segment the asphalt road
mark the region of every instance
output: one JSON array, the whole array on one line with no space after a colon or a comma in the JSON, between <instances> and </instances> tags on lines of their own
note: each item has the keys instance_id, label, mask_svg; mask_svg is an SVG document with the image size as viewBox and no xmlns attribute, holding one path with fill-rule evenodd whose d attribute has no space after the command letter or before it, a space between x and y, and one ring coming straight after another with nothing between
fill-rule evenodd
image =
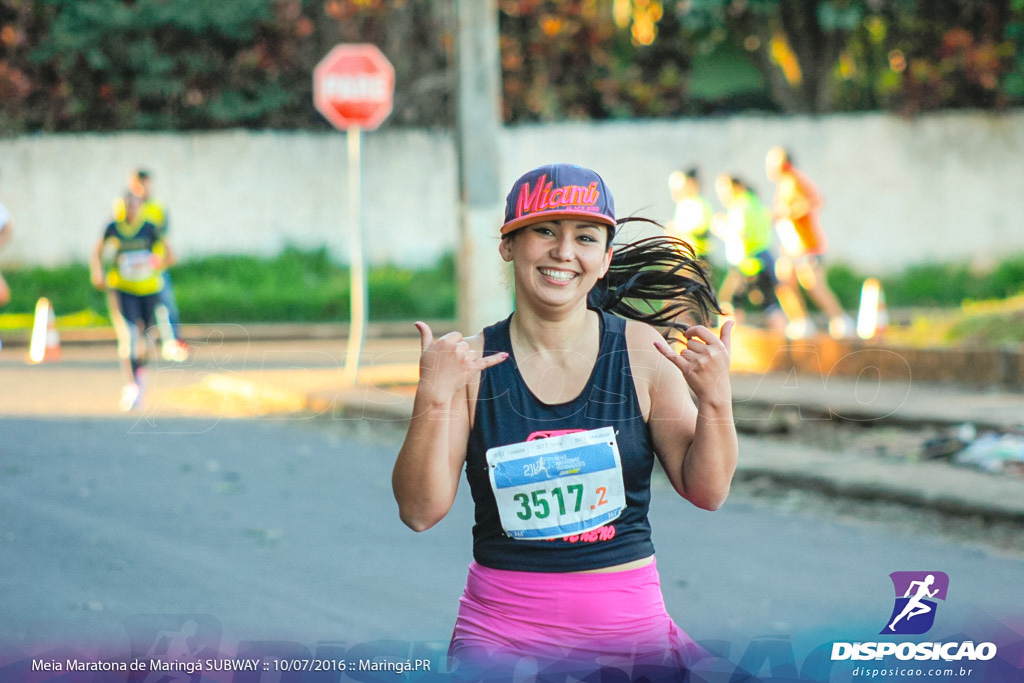
<instances>
[{"instance_id":1,"label":"asphalt road","mask_svg":"<svg viewBox=\"0 0 1024 683\"><path fill-rule=\"evenodd\" d=\"M0 679L5 652L47 653L65 650L170 651L167 633L235 655L251 641L274 641L279 649L305 654L388 639L411 644L409 650L439 655L449 635L470 554L471 501L464 487L450 516L433 530L418 535L401 526L390 491L390 470L402 434L398 424L233 411L195 388L213 374L243 372L245 363L259 358L257 367L292 368L332 362L327 350L275 343L228 354L221 363L166 369L158 379L160 399L149 414L126 416L116 413L118 370L109 348L45 367L27 368L8 356L0 368ZM843 517L779 499L768 502L740 486L723 509L711 514L690 507L659 479L651 512L666 603L675 620L698 641L716 642L716 650L737 658L760 636L788 642L799 658L831 639L874 640L892 611L894 595L889 573L903 570L944 571L951 581L934 635L943 636L1024 616L1024 559L899 524ZM742 449L758 448L758 440L743 438Z\"/></svg>"}]
</instances>

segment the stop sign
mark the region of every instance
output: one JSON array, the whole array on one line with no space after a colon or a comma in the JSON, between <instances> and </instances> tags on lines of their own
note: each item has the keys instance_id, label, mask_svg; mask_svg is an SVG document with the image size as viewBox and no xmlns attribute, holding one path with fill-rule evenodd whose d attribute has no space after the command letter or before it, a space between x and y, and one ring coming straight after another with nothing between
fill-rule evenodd
<instances>
[{"instance_id":1,"label":"stop sign","mask_svg":"<svg viewBox=\"0 0 1024 683\"><path fill-rule=\"evenodd\" d=\"M356 127L371 130L377 127L391 112L393 100L394 82L394 68L376 46L369 44L342 44L336 46L315 67L313 77L314 106L325 118L337 128L344 129Z\"/></svg>"}]
</instances>

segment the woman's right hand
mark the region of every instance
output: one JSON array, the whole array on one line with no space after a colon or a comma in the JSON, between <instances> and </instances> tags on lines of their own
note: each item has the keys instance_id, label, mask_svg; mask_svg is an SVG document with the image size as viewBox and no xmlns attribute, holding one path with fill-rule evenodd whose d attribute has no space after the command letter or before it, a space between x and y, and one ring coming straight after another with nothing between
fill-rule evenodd
<instances>
[{"instance_id":1,"label":"woman's right hand","mask_svg":"<svg viewBox=\"0 0 1024 683\"><path fill-rule=\"evenodd\" d=\"M460 332L451 332L435 340L428 324L420 321L415 323L421 337L420 377L417 393L436 402L448 404L479 372L505 361L509 354L502 352L479 359L476 354Z\"/></svg>"}]
</instances>

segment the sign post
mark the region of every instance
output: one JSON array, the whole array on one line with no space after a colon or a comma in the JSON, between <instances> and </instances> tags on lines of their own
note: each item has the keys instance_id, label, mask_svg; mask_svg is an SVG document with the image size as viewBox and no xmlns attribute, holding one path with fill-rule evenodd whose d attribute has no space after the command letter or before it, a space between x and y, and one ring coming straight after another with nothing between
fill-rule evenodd
<instances>
[{"instance_id":1,"label":"sign post","mask_svg":"<svg viewBox=\"0 0 1024 683\"><path fill-rule=\"evenodd\" d=\"M316 66L313 73L313 88L314 106L334 127L346 131L348 139L348 179L350 234L350 277L351 301L350 328L342 381L350 385L356 382L367 317L367 298L363 240L361 177L361 130L373 130L385 120L392 110L395 77L393 66L375 45L369 44L341 44L334 47Z\"/></svg>"},{"instance_id":2,"label":"sign post","mask_svg":"<svg viewBox=\"0 0 1024 683\"><path fill-rule=\"evenodd\" d=\"M460 214L458 274L458 321L460 330L480 330L492 321L506 317L512 309L512 302L507 288L498 276L505 267L494 247L495 226L502 224L505 200L501 177L501 75L497 0L464 0L455 3L458 31L456 39L458 76L456 129L460 193Z\"/></svg>"}]
</instances>

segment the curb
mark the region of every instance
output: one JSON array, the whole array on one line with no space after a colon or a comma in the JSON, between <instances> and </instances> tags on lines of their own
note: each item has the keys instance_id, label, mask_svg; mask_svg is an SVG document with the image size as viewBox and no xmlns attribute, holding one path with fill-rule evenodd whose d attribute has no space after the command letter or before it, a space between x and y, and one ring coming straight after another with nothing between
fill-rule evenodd
<instances>
[{"instance_id":1,"label":"curb","mask_svg":"<svg viewBox=\"0 0 1024 683\"><path fill-rule=\"evenodd\" d=\"M950 516L979 518L987 522L1024 523L1024 510L1015 510L975 501L967 501L946 495L930 496L924 492L883 486L874 483L858 482L848 482L804 473L786 472L760 467L748 467L737 470L736 477L738 481L748 482L763 478L786 488L816 491L825 495L869 502L885 502L932 510Z\"/></svg>"},{"instance_id":2,"label":"curb","mask_svg":"<svg viewBox=\"0 0 1024 683\"><path fill-rule=\"evenodd\" d=\"M212 334L224 341L266 341L347 339L350 327L348 323L212 323L208 324L184 324L180 326L180 336L187 341L208 340ZM116 344L116 335L112 327L58 329L62 345ZM365 327L366 339L419 338L412 321L383 321L368 323ZM2 332L4 346L17 347L26 347L30 344L31 330L17 329ZM448 320L428 320L432 329L449 331L454 328L455 322Z\"/></svg>"},{"instance_id":3,"label":"curb","mask_svg":"<svg viewBox=\"0 0 1024 683\"><path fill-rule=\"evenodd\" d=\"M805 340L788 340L777 334L755 328L745 327L733 333L734 369L757 374L798 372L829 377L859 377L871 372L887 381L923 381L1024 393L1024 344L1008 344L997 347L965 348L916 348L901 346L887 346L882 342L855 340L837 340L824 335Z\"/></svg>"},{"instance_id":4,"label":"curb","mask_svg":"<svg viewBox=\"0 0 1024 683\"><path fill-rule=\"evenodd\" d=\"M888 381L920 381L1024 393L1024 344L979 348L914 348L860 340L836 340L824 334L812 339L793 341L774 333L748 325L733 332L733 371L756 374L798 372L828 377L857 378L871 372ZM222 323L206 325L181 325L184 340L201 341L215 336L219 341L265 341L346 339L350 328L348 323ZM411 321L368 322L366 329L366 340L416 338L417 334ZM113 344L116 340L112 327L59 330L61 344ZM11 330L3 333L3 345L10 347L28 346L30 330ZM457 324L451 320L427 320L436 333L454 330Z\"/></svg>"},{"instance_id":5,"label":"curb","mask_svg":"<svg viewBox=\"0 0 1024 683\"><path fill-rule=\"evenodd\" d=\"M740 461L736 476L739 481L751 481L762 477L781 486L815 491L827 496L874 502L896 503L959 517L975 517L988 521L1024 523L1024 477L1001 476L937 461L887 461L864 457L852 452L825 451L808 446L795 450L788 444L761 440L756 449L746 449Z\"/></svg>"},{"instance_id":6,"label":"curb","mask_svg":"<svg viewBox=\"0 0 1024 683\"><path fill-rule=\"evenodd\" d=\"M780 486L862 501L895 503L961 517L976 517L989 521L1024 523L1024 478L1002 477L942 463L916 462L887 463L839 454L819 452L810 447L801 450L802 455L795 455L789 445L762 441L757 452L748 452L737 470L736 480L743 482L766 479ZM246 402L254 412L279 411L302 414L311 419L364 420L405 424L409 421L413 406L413 395L409 383L392 385L368 383L352 387L302 391L271 382L216 375L204 381L204 388ZM827 415L827 409L817 408Z\"/></svg>"}]
</instances>

